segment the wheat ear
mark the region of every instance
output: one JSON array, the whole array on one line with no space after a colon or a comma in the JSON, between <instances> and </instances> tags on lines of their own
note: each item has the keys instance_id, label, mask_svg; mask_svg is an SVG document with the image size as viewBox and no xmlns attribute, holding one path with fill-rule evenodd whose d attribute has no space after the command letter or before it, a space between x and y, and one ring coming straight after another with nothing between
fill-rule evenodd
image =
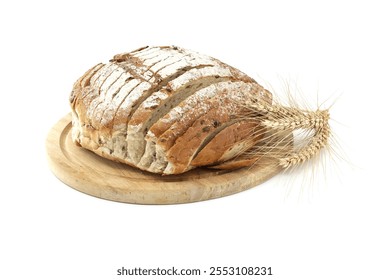
<instances>
[{"instance_id":1,"label":"wheat ear","mask_svg":"<svg viewBox=\"0 0 390 280\"><path fill-rule=\"evenodd\" d=\"M328 110L318 110L314 111L304 110L293 107L288 107L277 104L272 105L264 101L255 99L252 99L245 103L245 116L242 117L258 123L258 128L252 137L258 137L262 134L262 140L257 144L255 148L249 151L250 157L270 157L276 159L280 166L287 169L302 163L314 157L319 154L320 150L327 146L330 134L329 119L329 114ZM293 132L299 130L306 131L304 136L299 142L294 145L289 137Z\"/></svg>"}]
</instances>

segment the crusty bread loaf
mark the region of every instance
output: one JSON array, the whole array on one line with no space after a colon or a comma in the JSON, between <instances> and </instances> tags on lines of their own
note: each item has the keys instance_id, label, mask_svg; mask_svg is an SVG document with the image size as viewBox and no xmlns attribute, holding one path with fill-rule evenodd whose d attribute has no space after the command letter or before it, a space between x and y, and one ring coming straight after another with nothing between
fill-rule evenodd
<instances>
[{"instance_id":1,"label":"crusty bread loaf","mask_svg":"<svg viewBox=\"0 0 390 280\"><path fill-rule=\"evenodd\" d=\"M117 55L107 64L98 64L90 69L75 83L70 98L72 110L72 139L79 145L109 159L125 163L153 173L168 174L178 174L200 166L231 166L235 169L254 161L240 161L236 164L222 165L227 161L231 161L240 154L253 146L256 139L250 137L257 124L235 116L244 109L240 104L253 96L271 103L271 94L244 73L213 58L189 50L173 47L144 47L131 52Z\"/></svg>"}]
</instances>

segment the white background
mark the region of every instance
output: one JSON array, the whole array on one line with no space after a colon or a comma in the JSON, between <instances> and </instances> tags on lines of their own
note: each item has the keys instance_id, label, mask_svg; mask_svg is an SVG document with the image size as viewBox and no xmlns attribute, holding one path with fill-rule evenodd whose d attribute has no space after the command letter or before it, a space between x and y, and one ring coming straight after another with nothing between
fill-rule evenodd
<instances>
[{"instance_id":1,"label":"white background","mask_svg":"<svg viewBox=\"0 0 390 280\"><path fill-rule=\"evenodd\" d=\"M120 267L167 268L171 267L208 269L212 266L271 266L274 275L263 279L390 279L390 244L389 240L390 188L388 181L388 140L390 57L389 28L390 24L389 9L385 1L112 1L2 1L0 5L1 137L0 244L0 279L131 279L115 273ZM51 126L69 112L68 97L74 81L95 63L108 61L114 54L132 50L145 45L169 45L173 44L209 54L248 73L257 79L266 81L278 88L283 79L298 85L308 99L336 101L331 111L333 121L332 126L345 159L327 163L325 176L320 168L316 169L313 181L310 171L279 176L251 190L225 198L192 204L168 206L145 206L116 203L84 195L64 185L50 172L46 159L45 140ZM187 279L255 279L263 277L220 277L204 275ZM138 279L159 279L145 276Z\"/></svg>"}]
</instances>

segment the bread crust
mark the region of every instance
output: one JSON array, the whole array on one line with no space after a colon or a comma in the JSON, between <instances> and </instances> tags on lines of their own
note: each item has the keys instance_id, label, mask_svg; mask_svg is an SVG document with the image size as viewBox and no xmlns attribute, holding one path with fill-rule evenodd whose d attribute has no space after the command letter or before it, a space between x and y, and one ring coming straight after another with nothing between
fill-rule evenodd
<instances>
[{"instance_id":1,"label":"bread crust","mask_svg":"<svg viewBox=\"0 0 390 280\"><path fill-rule=\"evenodd\" d=\"M219 165L225 167L229 165L222 165L253 146L255 141L244 141L256 125L250 122L235 117L243 109L239 102L255 96L271 103L272 95L244 73L216 59L174 46L167 47L144 47L131 52L116 55L106 64L97 64L76 81L69 99L72 110L72 138L75 143L103 157L130 165L150 172L164 174L179 174L199 166ZM240 163L231 164L237 169ZM242 166L248 161L243 161Z\"/></svg>"},{"instance_id":2,"label":"bread crust","mask_svg":"<svg viewBox=\"0 0 390 280\"><path fill-rule=\"evenodd\" d=\"M248 136L253 135L253 131L257 126L257 124L245 121L239 121L241 122L236 122L228 126L214 136L212 140L195 156L191 162L191 166L197 167L198 166L209 166L218 164L224 162L228 159L231 159L239 155L251 147L255 144L255 139Z\"/></svg>"}]
</instances>

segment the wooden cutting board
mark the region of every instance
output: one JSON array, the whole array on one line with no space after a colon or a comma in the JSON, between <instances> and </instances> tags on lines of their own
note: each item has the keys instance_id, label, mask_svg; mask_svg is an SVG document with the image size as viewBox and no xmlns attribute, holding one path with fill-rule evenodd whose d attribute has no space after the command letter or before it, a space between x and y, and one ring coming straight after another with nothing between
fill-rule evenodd
<instances>
[{"instance_id":1,"label":"wooden cutting board","mask_svg":"<svg viewBox=\"0 0 390 280\"><path fill-rule=\"evenodd\" d=\"M46 145L48 158L51 169L55 176L69 186L84 193L104 199L121 202L141 204L169 204L194 202L226 196L246 190L262 183L282 170L274 162L265 159L250 168L243 168L232 171L225 171L199 168L183 174L164 176L148 173L126 165L105 159L87 150L77 146L71 141L71 115L68 114L52 127L47 138Z\"/></svg>"}]
</instances>

